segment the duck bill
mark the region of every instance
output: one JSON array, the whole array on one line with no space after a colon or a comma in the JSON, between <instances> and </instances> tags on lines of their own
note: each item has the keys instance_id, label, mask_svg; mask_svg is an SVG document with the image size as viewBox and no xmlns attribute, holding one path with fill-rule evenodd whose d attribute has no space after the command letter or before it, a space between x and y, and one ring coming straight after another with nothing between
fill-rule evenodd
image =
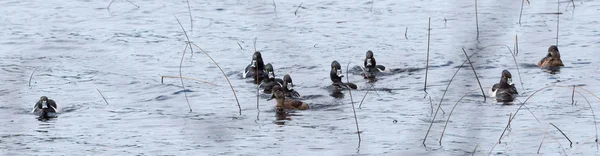
<instances>
[{"instance_id":1,"label":"duck bill","mask_svg":"<svg viewBox=\"0 0 600 156\"><path fill-rule=\"evenodd\" d=\"M293 84L291 83L287 83L286 86L287 89L289 90L293 90Z\"/></svg>"},{"instance_id":2,"label":"duck bill","mask_svg":"<svg viewBox=\"0 0 600 156\"><path fill-rule=\"evenodd\" d=\"M268 72L268 77L269 79L273 79L274 77L274 73L271 71Z\"/></svg>"},{"instance_id":3,"label":"duck bill","mask_svg":"<svg viewBox=\"0 0 600 156\"><path fill-rule=\"evenodd\" d=\"M341 69L337 69L337 72L336 73L338 77L343 77L344 75L342 73Z\"/></svg>"},{"instance_id":4,"label":"duck bill","mask_svg":"<svg viewBox=\"0 0 600 156\"><path fill-rule=\"evenodd\" d=\"M42 109L44 109L48 108L47 101L42 101Z\"/></svg>"}]
</instances>

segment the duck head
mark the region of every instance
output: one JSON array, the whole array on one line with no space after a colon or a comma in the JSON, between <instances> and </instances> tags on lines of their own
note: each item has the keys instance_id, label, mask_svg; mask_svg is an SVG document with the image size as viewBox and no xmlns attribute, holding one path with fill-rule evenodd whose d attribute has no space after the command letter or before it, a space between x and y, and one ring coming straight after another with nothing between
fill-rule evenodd
<instances>
[{"instance_id":1,"label":"duck head","mask_svg":"<svg viewBox=\"0 0 600 156\"><path fill-rule=\"evenodd\" d=\"M275 98L276 100L276 106L275 104L276 111L280 112L284 110L285 95L284 94L282 87L278 85L274 85L276 86L273 86L271 91L272 93L272 98Z\"/></svg>"},{"instance_id":2,"label":"duck head","mask_svg":"<svg viewBox=\"0 0 600 156\"><path fill-rule=\"evenodd\" d=\"M370 50L369 49L366 53L365 63L365 67L368 67L375 66L375 61L373 57L373 52Z\"/></svg>"},{"instance_id":3,"label":"duck head","mask_svg":"<svg viewBox=\"0 0 600 156\"><path fill-rule=\"evenodd\" d=\"M560 54L558 49L556 45L551 45L548 50L548 57L550 57L554 59L560 59Z\"/></svg>"},{"instance_id":4,"label":"duck head","mask_svg":"<svg viewBox=\"0 0 600 156\"><path fill-rule=\"evenodd\" d=\"M46 96L42 96L41 95L40 100L42 104L42 106L41 104L42 109L44 109L48 108L48 103L47 105L48 101L48 98Z\"/></svg>"},{"instance_id":5,"label":"duck head","mask_svg":"<svg viewBox=\"0 0 600 156\"><path fill-rule=\"evenodd\" d=\"M293 86L294 86L292 81L291 76L288 75L290 74L286 74L285 76L284 74L283 80L284 84L283 82L283 88L288 89L286 90L291 91L293 90Z\"/></svg>"},{"instance_id":6,"label":"duck head","mask_svg":"<svg viewBox=\"0 0 600 156\"><path fill-rule=\"evenodd\" d=\"M337 61L333 61L331 64L331 69L330 76L331 80L335 83L336 82L342 82L341 79L344 75L342 73L341 66Z\"/></svg>"},{"instance_id":7,"label":"duck head","mask_svg":"<svg viewBox=\"0 0 600 156\"><path fill-rule=\"evenodd\" d=\"M274 80L275 78L273 66L269 63L265 65L265 72L266 72L268 77L266 77L270 80Z\"/></svg>"},{"instance_id":8,"label":"duck head","mask_svg":"<svg viewBox=\"0 0 600 156\"><path fill-rule=\"evenodd\" d=\"M514 84L512 82L512 77L511 73L507 70L503 70L502 72L502 76L500 81L500 85L502 85L499 87L503 88Z\"/></svg>"},{"instance_id":9,"label":"duck head","mask_svg":"<svg viewBox=\"0 0 600 156\"><path fill-rule=\"evenodd\" d=\"M251 65L251 67L256 67L260 70L264 69L264 65L265 66L260 52L256 51L253 55Z\"/></svg>"}]
</instances>

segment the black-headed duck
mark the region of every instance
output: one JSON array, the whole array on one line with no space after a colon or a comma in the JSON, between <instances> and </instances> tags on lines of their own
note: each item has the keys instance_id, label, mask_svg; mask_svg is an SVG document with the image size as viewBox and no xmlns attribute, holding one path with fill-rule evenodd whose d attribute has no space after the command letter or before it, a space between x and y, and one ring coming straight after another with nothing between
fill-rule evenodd
<instances>
[{"instance_id":1,"label":"black-headed duck","mask_svg":"<svg viewBox=\"0 0 600 156\"><path fill-rule=\"evenodd\" d=\"M512 77L511 73L507 70L503 70L502 72L502 76L499 83L493 85L491 89L490 90L490 95L491 97L495 97L497 102L511 102L515 99L518 94L518 93L515 86L512 82Z\"/></svg>"},{"instance_id":2,"label":"black-headed duck","mask_svg":"<svg viewBox=\"0 0 600 156\"><path fill-rule=\"evenodd\" d=\"M376 64L376 61L371 50L368 50L366 53L366 57L364 61L364 71L363 75L365 79L375 79L377 74L380 72L385 70L385 66Z\"/></svg>"},{"instance_id":3,"label":"black-headed duck","mask_svg":"<svg viewBox=\"0 0 600 156\"><path fill-rule=\"evenodd\" d=\"M265 69L265 65L260 52L256 51L253 55L251 63L246 67L244 72L242 76L244 78L252 77L255 80L252 82L259 84L266 76Z\"/></svg>"},{"instance_id":4,"label":"black-headed duck","mask_svg":"<svg viewBox=\"0 0 600 156\"><path fill-rule=\"evenodd\" d=\"M306 110L310 108L308 104L298 100L289 98L286 98L282 87L278 85L274 86L273 85L272 92L273 96L275 97L276 101L275 109L279 112L290 109L301 110Z\"/></svg>"},{"instance_id":5,"label":"black-headed duck","mask_svg":"<svg viewBox=\"0 0 600 156\"><path fill-rule=\"evenodd\" d=\"M280 86L284 83L283 80L275 78L275 75L273 66L269 63L266 65L265 66L265 72L267 75L268 76L264 79L262 84L261 84L264 88L264 93L269 94L271 93L271 88L272 90L273 86L279 85Z\"/></svg>"},{"instance_id":6,"label":"black-headed duck","mask_svg":"<svg viewBox=\"0 0 600 156\"><path fill-rule=\"evenodd\" d=\"M286 97L295 98L299 98L300 96L300 94L293 89L294 85L291 76L289 74L285 74L283 78L283 88L284 94Z\"/></svg>"},{"instance_id":7,"label":"black-headed duck","mask_svg":"<svg viewBox=\"0 0 600 156\"><path fill-rule=\"evenodd\" d=\"M553 68L560 67L564 66L560 57L560 54L558 49L556 45L553 45L549 47L547 56L538 62L538 66L541 68Z\"/></svg>"},{"instance_id":8,"label":"black-headed duck","mask_svg":"<svg viewBox=\"0 0 600 156\"><path fill-rule=\"evenodd\" d=\"M357 89L357 85L353 83L343 83L342 81L342 77L344 76L342 73L341 65L337 61L333 61L331 64L330 79L332 80L333 84L339 84L346 88Z\"/></svg>"},{"instance_id":9,"label":"black-headed duck","mask_svg":"<svg viewBox=\"0 0 600 156\"><path fill-rule=\"evenodd\" d=\"M55 114L58 112L58 107L55 101L45 96L41 96L34 106L32 113L36 113L34 114L39 115L40 118L54 118L58 115Z\"/></svg>"},{"instance_id":10,"label":"black-headed duck","mask_svg":"<svg viewBox=\"0 0 600 156\"><path fill-rule=\"evenodd\" d=\"M342 77L344 76L342 73L341 65L337 61L333 61L331 64L330 78L332 82L331 89L332 94L331 95L335 97L343 97L343 93L342 95L341 91L348 88L353 89L357 89L357 85L353 83L346 83L342 82Z\"/></svg>"}]
</instances>

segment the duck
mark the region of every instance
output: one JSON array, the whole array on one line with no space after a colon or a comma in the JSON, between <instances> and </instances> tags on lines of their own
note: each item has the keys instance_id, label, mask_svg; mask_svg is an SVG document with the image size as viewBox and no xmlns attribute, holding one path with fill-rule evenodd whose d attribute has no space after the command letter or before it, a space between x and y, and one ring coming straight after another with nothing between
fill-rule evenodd
<instances>
[{"instance_id":1,"label":"duck","mask_svg":"<svg viewBox=\"0 0 600 156\"><path fill-rule=\"evenodd\" d=\"M50 99L46 96L41 96L34 106L32 113L33 113L39 116L40 119L45 118L57 118L58 106L54 100Z\"/></svg>"},{"instance_id":2,"label":"duck","mask_svg":"<svg viewBox=\"0 0 600 156\"><path fill-rule=\"evenodd\" d=\"M256 51L253 55L251 63L246 67L244 72L243 73L242 78L246 78L251 77L254 79L253 83L260 84L263 79L267 77L267 76L264 70L265 70L265 65L260 52Z\"/></svg>"},{"instance_id":3,"label":"duck","mask_svg":"<svg viewBox=\"0 0 600 156\"><path fill-rule=\"evenodd\" d=\"M371 80L375 79L377 74L380 72L384 71L386 69L385 66L381 65L377 65L372 51L370 50L369 49L366 53L366 56L364 60L364 74L363 72L364 79L368 79Z\"/></svg>"},{"instance_id":4,"label":"duck","mask_svg":"<svg viewBox=\"0 0 600 156\"><path fill-rule=\"evenodd\" d=\"M542 59L538 62L538 67L543 68L553 68L560 67L564 66L564 65L560 57L560 54L558 49L556 45L551 45L548 49L548 54Z\"/></svg>"},{"instance_id":5,"label":"duck","mask_svg":"<svg viewBox=\"0 0 600 156\"><path fill-rule=\"evenodd\" d=\"M336 61L334 60L331 64L330 78L332 82L331 88L332 96L337 97L343 97L340 95L344 95L341 92L342 90L347 89L353 89L353 90L357 89L357 85L353 83L346 83L342 82L342 77L344 76L342 73L341 65Z\"/></svg>"},{"instance_id":6,"label":"duck","mask_svg":"<svg viewBox=\"0 0 600 156\"><path fill-rule=\"evenodd\" d=\"M285 96L291 98L299 98L300 96L300 94L296 91L293 89L294 85L291 76L289 74L285 74L283 78L283 85L282 85L284 93Z\"/></svg>"},{"instance_id":7,"label":"duck","mask_svg":"<svg viewBox=\"0 0 600 156\"><path fill-rule=\"evenodd\" d=\"M284 91L282 87L278 85L272 87L272 94L276 100L275 110L278 112L285 112L285 110L307 110L311 108L308 104L296 99L294 99L286 98Z\"/></svg>"},{"instance_id":8,"label":"duck","mask_svg":"<svg viewBox=\"0 0 600 156\"><path fill-rule=\"evenodd\" d=\"M497 102L511 102L515 99L518 94L515 84L512 83L512 77L511 73L507 70L503 70L502 72L502 76L499 83L493 85L490 89L490 95L491 97L495 97Z\"/></svg>"},{"instance_id":9,"label":"duck","mask_svg":"<svg viewBox=\"0 0 600 156\"><path fill-rule=\"evenodd\" d=\"M261 85L264 89L263 92L270 95L272 87L277 85L281 87L284 83L282 79L275 78L274 68L273 68L272 64L268 63L269 64L265 65L265 72L267 75L267 76L263 81Z\"/></svg>"}]
</instances>

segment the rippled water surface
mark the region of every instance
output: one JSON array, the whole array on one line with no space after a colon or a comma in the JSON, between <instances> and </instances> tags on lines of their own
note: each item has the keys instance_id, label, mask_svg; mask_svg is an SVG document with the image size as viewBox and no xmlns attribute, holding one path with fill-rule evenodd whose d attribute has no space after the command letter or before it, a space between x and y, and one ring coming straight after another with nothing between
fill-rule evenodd
<instances>
[{"instance_id":1,"label":"rippled water surface","mask_svg":"<svg viewBox=\"0 0 600 156\"><path fill-rule=\"evenodd\" d=\"M478 1L478 28L476 24L474 2L441 0L421 1L367 0L361 1L277 1L260 0L189 1L194 26L192 30L186 1L132 0L139 8L122 0L117 0L106 10L109 1L76 0L72 1L25 1L5 0L0 3L0 108L0 137L1 155L294 155L471 155L473 151L478 155L535 155L543 139L539 153L545 155L599 155L593 110L599 110L599 100L582 89L577 89L573 100L571 87L553 87L542 90L530 98L519 112L498 144L510 114L514 115L521 104L503 105L484 99L469 65L464 65L450 85L424 146L423 141L450 78L466 58L461 48L470 54L477 52L471 59L486 93L488 88L498 82L503 68L511 71L520 94L517 100L524 101L537 90L548 85L567 86L578 85L595 94L600 93L598 71L598 49L600 45L600 1L575 0L575 9L570 0L560 1L560 27L558 44L565 66L557 73L551 74L536 67L536 62L546 55L549 46L556 43L556 1L534 0L524 6L520 25L518 20L522 1L512 0L495 1L483 0ZM261 52L266 63L273 63L277 78L290 73L298 91L311 106L312 110L291 112L284 120L278 120L273 108L275 102L262 93L257 110L256 86L240 76L250 60L255 47ZM344 68L360 65L367 49L374 51L377 62L395 71L381 76L358 110L359 103L371 85L358 75L349 74L349 81L357 84L360 89L338 99L331 97L328 92L330 63L336 59ZM187 38L174 16L178 18L188 33L190 40L202 48L218 63L230 79L239 99L242 111L240 116L236 101L222 73L198 48L186 51L181 75L215 84L186 79L184 90L179 79L165 78L161 84L161 76L179 76L179 66ZM29 111L41 95L48 96L59 104L59 118L39 122ZM428 17L431 17L431 52L426 94L423 90L427 49ZM351 102L354 101L362 140L359 145ZM512 50L517 34L519 46L516 58L521 76L508 49ZM454 109L440 145L440 137L454 104L464 95L470 92ZM549 123L556 125L574 142L570 148L568 140ZM184 93L188 96L193 111L189 112ZM107 105L99 91L106 97Z\"/></svg>"}]
</instances>

